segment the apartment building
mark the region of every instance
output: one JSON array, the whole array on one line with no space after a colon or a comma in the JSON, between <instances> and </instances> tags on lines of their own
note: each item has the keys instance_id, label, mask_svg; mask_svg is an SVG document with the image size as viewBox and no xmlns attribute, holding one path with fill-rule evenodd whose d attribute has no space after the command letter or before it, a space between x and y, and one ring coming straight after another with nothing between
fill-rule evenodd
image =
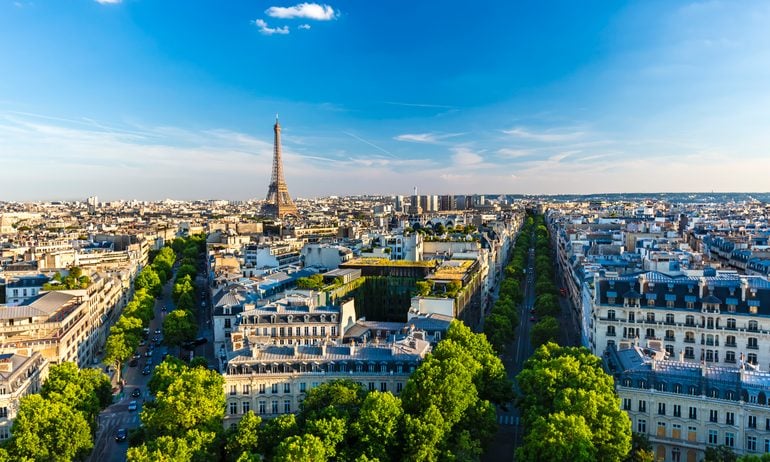
<instances>
[{"instance_id":1,"label":"apartment building","mask_svg":"<svg viewBox=\"0 0 770 462\"><path fill-rule=\"evenodd\" d=\"M395 336L388 342L374 344L337 346L323 342L319 345L299 345L247 344L241 349L232 353L223 374L226 403L225 427L233 427L246 412L253 411L264 418L297 412L307 392L323 383L339 379L348 379L356 381L369 390L389 391L397 395L402 391L409 377L431 349L429 342L422 338L422 333L414 332L407 336Z\"/></svg>"},{"instance_id":2,"label":"apartment building","mask_svg":"<svg viewBox=\"0 0 770 462\"><path fill-rule=\"evenodd\" d=\"M635 346L618 350L613 346L608 349L605 358L609 369L613 373L622 408L631 418L633 431L647 435L652 445L656 460L666 462L697 462L703 460L706 447L725 445L738 454L746 454L770 452L770 407L767 400L770 395L770 373L755 371L748 367L732 368L663 359L661 353Z\"/></svg>"},{"instance_id":3,"label":"apartment building","mask_svg":"<svg viewBox=\"0 0 770 462\"><path fill-rule=\"evenodd\" d=\"M39 392L42 384L48 374L48 362L40 352L31 352L26 348L0 354L0 441L7 440L10 436L11 426L18 412L20 399L27 394Z\"/></svg>"},{"instance_id":4,"label":"apartment building","mask_svg":"<svg viewBox=\"0 0 770 462\"><path fill-rule=\"evenodd\" d=\"M595 354L601 355L608 346L615 345L621 349L632 344L641 344L666 353L671 357L681 357L682 361L703 362L709 365L737 367L744 361L749 367L770 370L770 352L768 338L770 331L770 283L766 278L706 270L701 276L670 276L655 272L599 278L595 285L592 338L591 344Z\"/></svg>"}]
</instances>

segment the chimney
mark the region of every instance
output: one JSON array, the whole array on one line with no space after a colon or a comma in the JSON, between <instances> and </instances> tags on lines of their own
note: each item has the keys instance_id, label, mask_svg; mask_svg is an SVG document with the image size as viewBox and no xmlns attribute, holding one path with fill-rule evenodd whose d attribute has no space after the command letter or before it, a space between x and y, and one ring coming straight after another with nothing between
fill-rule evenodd
<instances>
[{"instance_id":1,"label":"chimney","mask_svg":"<svg viewBox=\"0 0 770 462\"><path fill-rule=\"evenodd\" d=\"M356 345L355 340L351 340L350 345L350 354L351 356L355 356L356 352Z\"/></svg>"},{"instance_id":2,"label":"chimney","mask_svg":"<svg viewBox=\"0 0 770 462\"><path fill-rule=\"evenodd\" d=\"M322 357L326 357L327 353L327 343L324 341L322 341L321 344L321 355Z\"/></svg>"}]
</instances>

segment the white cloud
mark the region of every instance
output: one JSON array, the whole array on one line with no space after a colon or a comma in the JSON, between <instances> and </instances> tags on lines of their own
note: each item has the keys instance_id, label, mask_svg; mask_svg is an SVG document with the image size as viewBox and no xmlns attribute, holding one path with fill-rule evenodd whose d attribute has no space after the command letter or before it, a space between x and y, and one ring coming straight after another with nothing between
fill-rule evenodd
<instances>
[{"instance_id":1,"label":"white cloud","mask_svg":"<svg viewBox=\"0 0 770 462\"><path fill-rule=\"evenodd\" d=\"M481 156L467 148L463 147L458 147L453 149L454 153L452 159L455 165L462 166L468 166L475 165L479 164L483 162L483 158Z\"/></svg>"},{"instance_id":2,"label":"white cloud","mask_svg":"<svg viewBox=\"0 0 770 462\"><path fill-rule=\"evenodd\" d=\"M394 137L395 140L400 141L423 143L437 143L444 139L450 138L462 135L464 133L450 133L446 134L432 133L423 133L419 134L402 134Z\"/></svg>"},{"instance_id":3,"label":"white cloud","mask_svg":"<svg viewBox=\"0 0 770 462\"><path fill-rule=\"evenodd\" d=\"M260 33L267 35L272 35L276 34L283 35L289 34L289 30L288 26L270 28L265 21L261 19L258 19L253 22L259 29Z\"/></svg>"},{"instance_id":4,"label":"white cloud","mask_svg":"<svg viewBox=\"0 0 770 462\"><path fill-rule=\"evenodd\" d=\"M323 21L335 19L338 15L330 5L322 5L314 3L302 3L289 7L280 7L274 6L269 8L264 12L269 16L275 18L285 19L302 18Z\"/></svg>"},{"instance_id":5,"label":"white cloud","mask_svg":"<svg viewBox=\"0 0 770 462\"><path fill-rule=\"evenodd\" d=\"M122 2L122 0L95 0L97 3L102 4L118 4Z\"/></svg>"},{"instance_id":6,"label":"white cloud","mask_svg":"<svg viewBox=\"0 0 770 462\"><path fill-rule=\"evenodd\" d=\"M532 154L532 151L524 149L519 149L501 148L497 150L497 154L504 157L511 158L516 158L528 156Z\"/></svg>"},{"instance_id":7,"label":"white cloud","mask_svg":"<svg viewBox=\"0 0 770 462\"><path fill-rule=\"evenodd\" d=\"M532 131L522 127L514 127L513 129L507 130L503 130L504 133L520 138L534 141L545 142L559 142L573 140L584 135L584 133L579 131L562 133L551 131L538 132Z\"/></svg>"},{"instance_id":8,"label":"white cloud","mask_svg":"<svg viewBox=\"0 0 770 462\"><path fill-rule=\"evenodd\" d=\"M297 29L303 30L307 30L311 29L311 26L308 24L302 24L298 26L297 25Z\"/></svg>"}]
</instances>

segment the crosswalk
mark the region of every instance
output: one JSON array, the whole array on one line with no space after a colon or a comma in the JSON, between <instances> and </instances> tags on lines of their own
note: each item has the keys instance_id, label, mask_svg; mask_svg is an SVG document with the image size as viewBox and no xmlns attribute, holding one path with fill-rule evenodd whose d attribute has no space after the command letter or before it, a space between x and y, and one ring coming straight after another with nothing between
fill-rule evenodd
<instances>
[{"instance_id":1,"label":"crosswalk","mask_svg":"<svg viewBox=\"0 0 770 462\"><path fill-rule=\"evenodd\" d=\"M100 424L107 426L116 426L120 427L125 426L136 426L140 423L139 413L117 412L114 413L104 413L100 415Z\"/></svg>"},{"instance_id":2,"label":"crosswalk","mask_svg":"<svg viewBox=\"0 0 770 462\"><path fill-rule=\"evenodd\" d=\"M517 416L510 415L506 415L502 414L504 415L498 415L498 424L502 425L517 426L519 425L519 417Z\"/></svg>"}]
</instances>

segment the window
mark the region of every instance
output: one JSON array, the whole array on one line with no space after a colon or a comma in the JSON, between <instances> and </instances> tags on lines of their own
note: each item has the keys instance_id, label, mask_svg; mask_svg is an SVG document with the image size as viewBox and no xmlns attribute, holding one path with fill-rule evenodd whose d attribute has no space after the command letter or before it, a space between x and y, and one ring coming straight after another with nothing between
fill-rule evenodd
<instances>
[{"instance_id":1,"label":"window","mask_svg":"<svg viewBox=\"0 0 770 462\"><path fill-rule=\"evenodd\" d=\"M665 349L666 353L670 356L673 356L674 354L674 346L672 345L665 345Z\"/></svg>"},{"instance_id":2,"label":"window","mask_svg":"<svg viewBox=\"0 0 770 462\"><path fill-rule=\"evenodd\" d=\"M380 391L382 392L386 392L387 390L387 383L385 382L381 382L380 387Z\"/></svg>"},{"instance_id":3,"label":"window","mask_svg":"<svg viewBox=\"0 0 770 462\"><path fill-rule=\"evenodd\" d=\"M748 422L747 424L748 428L757 428L757 417L753 415L749 415L748 418Z\"/></svg>"},{"instance_id":4,"label":"window","mask_svg":"<svg viewBox=\"0 0 770 462\"><path fill-rule=\"evenodd\" d=\"M317 326L313 326L312 329L312 334L313 336L317 336Z\"/></svg>"},{"instance_id":5,"label":"window","mask_svg":"<svg viewBox=\"0 0 770 462\"><path fill-rule=\"evenodd\" d=\"M718 411L716 410L710 410L709 413L709 422L717 423L718 421Z\"/></svg>"},{"instance_id":6,"label":"window","mask_svg":"<svg viewBox=\"0 0 770 462\"><path fill-rule=\"evenodd\" d=\"M272 414L278 414L278 402L277 400L273 400L271 404L272 409Z\"/></svg>"},{"instance_id":7,"label":"window","mask_svg":"<svg viewBox=\"0 0 770 462\"><path fill-rule=\"evenodd\" d=\"M655 330L652 328L647 328L646 331L646 338L655 338Z\"/></svg>"},{"instance_id":8,"label":"window","mask_svg":"<svg viewBox=\"0 0 770 462\"><path fill-rule=\"evenodd\" d=\"M277 394L278 392L278 385L277 383L273 383L271 386L271 391L273 394Z\"/></svg>"},{"instance_id":9,"label":"window","mask_svg":"<svg viewBox=\"0 0 770 462\"><path fill-rule=\"evenodd\" d=\"M250 385L248 384L244 384L243 387L243 394L245 395L249 395L250 393Z\"/></svg>"},{"instance_id":10,"label":"window","mask_svg":"<svg viewBox=\"0 0 770 462\"><path fill-rule=\"evenodd\" d=\"M615 310L608 310L607 315L608 320L615 320L616 318L616 314Z\"/></svg>"},{"instance_id":11,"label":"window","mask_svg":"<svg viewBox=\"0 0 770 462\"><path fill-rule=\"evenodd\" d=\"M231 385L230 388L230 395L236 395L237 393L237 385Z\"/></svg>"},{"instance_id":12,"label":"window","mask_svg":"<svg viewBox=\"0 0 770 462\"><path fill-rule=\"evenodd\" d=\"M661 421L657 423L657 436L661 437L665 437L666 435L666 426L667 426L666 422Z\"/></svg>"},{"instance_id":13,"label":"window","mask_svg":"<svg viewBox=\"0 0 770 462\"><path fill-rule=\"evenodd\" d=\"M229 405L229 411L230 415L236 415L238 409L237 402L230 402Z\"/></svg>"},{"instance_id":14,"label":"window","mask_svg":"<svg viewBox=\"0 0 770 462\"><path fill-rule=\"evenodd\" d=\"M749 337L748 340L747 348L752 349L758 349L758 339L754 337Z\"/></svg>"},{"instance_id":15,"label":"window","mask_svg":"<svg viewBox=\"0 0 770 462\"><path fill-rule=\"evenodd\" d=\"M666 330L665 333L665 340L668 341L675 341L675 334L673 330Z\"/></svg>"},{"instance_id":16,"label":"window","mask_svg":"<svg viewBox=\"0 0 770 462\"><path fill-rule=\"evenodd\" d=\"M661 415L666 415L666 403L661 403L663 402L659 403L658 404L658 414Z\"/></svg>"},{"instance_id":17,"label":"window","mask_svg":"<svg viewBox=\"0 0 770 462\"><path fill-rule=\"evenodd\" d=\"M289 383L284 383L284 393L290 393L291 391L291 384Z\"/></svg>"},{"instance_id":18,"label":"window","mask_svg":"<svg viewBox=\"0 0 770 462\"><path fill-rule=\"evenodd\" d=\"M747 363L754 365L758 364L757 363L757 357L756 353L748 353L747 358Z\"/></svg>"},{"instance_id":19,"label":"window","mask_svg":"<svg viewBox=\"0 0 770 462\"><path fill-rule=\"evenodd\" d=\"M291 412L291 401L287 399L288 400L284 400L284 413L288 413L287 414Z\"/></svg>"},{"instance_id":20,"label":"window","mask_svg":"<svg viewBox=\"0 0 770 462\"><path fill-rule=\"evenodd\" d=\"M224 323L224 328L228 329L231 328L231 319L227 318L225 318Z\"/></svg>"},{"instance_id":21,"label":"window","mask_svg":"<svg viewBox=\"0 0 770 462\"><path fill-rule=\"evenodd\" d=\"M672 448L672 462L681 462L681 452L680 448L676 447L673 447L675 448Z\"/></svg>"},{"instance_id":22,"label":"window","mask_svg":"<svg viewBox=\"0 0 770 462\"><path fill-rule=\"evenodd\" d=\"M262 384L259 384L259 394L264 394L266 391L266 385L264 383L260 383Z\"/></svg>"},{"instance_id":23,"label":"window","mask_svg":"<svg viewBox=\"0 0 770 462\"><path fill-rule=\"evenodd\" d=\"M759 330L758 323L757 321L752 320L748 322L748 330L751 331L755 331L755 332Z\"/></svg>"},{"instance_id":24,"label":"window","mask_svg":"<svg viewBox=\"0 0 770 462\"><path fill-rule=\"evenodd\" d=\"M733 318L728 318L727 320L727 324L726 328L729 329L736 329L736 320Z\"/></svg>"},{"instance_id":25,"label":"window","mask_svg":"<svg viewBox=\"0 0 770 462\"><path fill-rule=\"evenodd\" d=\"M374 391L375 389L375 383L373 382L368 382L368 387L369 391Z\"/></svg>"},{"instance_id":26,"label":"window","mask_svg":"<svg viewBox=\"0 0 770 462\"><path fill-rule=\"evenodd\" d=\"M735 353L734 351L726 351L725 356L725 362L730 363L734 363L736 362Z\"/></svg>"},{"instance_id":27,"label":"window","mask_svg":"<svg viewBox=\"0 0 770 462\"><path fill-rule=\"evenodd\" d=\"M730 347L735 347L737 346L736 341L736 337L732 335L728 335L726 338L725 346Z\"/></svg>"},{"instance_id":28,"label":"window","mask_svg":"<svg viewBox=\"0 0 770 462\"><path fill-rule=\"evenodd\" d=\"M398 382L396 386L396 390L398 394L399 393L403 390L403 383L399 382Z\"/></svg>"},{"instance_id":29,"label":"window","mask_svg":"<svg viewBox=\"0 0 770 462\"><path fill-rule=\"evenodd\" d=\"M323 325L320 329L321 336L326 336L326 327L324 326Z\"/></svg>"},{"instance_id":30,"label":"window","mask_svg":"<svg viewBox=\"0 0 770 462\"><path fill-rule=\"evenodd\" d=\"M647 432L646 427L646 420L644 419L639 419L637 422L637 432L643 434Z\"/></svg>"},{"instance_id":31,"label":"window","mask_svg":"<svg viewBox=\"0 0 770 462\"><path fill-rule=\"evenodd\" d=\"M266 412L266 401L262 400L260 401L259 402L259 413L260 415L264 415Z\"/></svg>"},{"instance_id":32,"label":"window","mask_svg":"<svg viewBox=\"0 0 770 462\"><path fill-rule=\"evenodd\" d=\"M726 418L725 423L728 425L734 425L735 420L735 416L734 412L726 412Z\"/></svg>"},{"instance_id":33,"label":"window","mask_svg":"<svg viewBox=\"0 0 770 462\"><path fill-rule=\"evenodd\" d=\"M638 405L638 411L641 412L646 412L646 401L642 400L639 400Z\"/></svg>"},{"instance_id":34,"label":"window","mask_svg":"<svg viewBox=\"0 0 770 462\"><path fill-rule=\"evenodd\" d=\"M695 337L693 332L689 331L687 332L685 332L685 340L684 338L685 343L694 343L695 341Z\"/></svg>"},{"instance_id":35,"label":"window","mask_svg":"<svg viewBox=\"0 0 770 462\"><path fill-rule=\"evenodd\" d=\"M766 453L770 452L770 439L765 439L764 442L764 452Z\"/></svg>"},{"instance_id":36,"label":"window","mask_svg":"<svg viewBox=\"0 0 770 462\"><path fill-rule=\"evenodd\" d=\"M242 402L242 413L245 414L249 412L250 410L250 402L246 401Z\"/></svg>"},{"instance_id":37,"label":"window","mask_svg":"<svg viewBox=\"0 0 770 462\"><path fill-rule=\"evenodd\" d=\"M694 326L695 324L693 315L687 315L685 319L685 324L688 326Z\"/></svg>"},{"instance_id":38,"label":"window","mask_svg":"<svg viewBox=\"0 0 770 462\"><path fill-rule=\"evenodd\" d=\"M692 419L697 419L697 408L695 407L689 407L689 418Z\"/></svg>"},{"instance_id":39,"label":"window","mask_svg":"<svg viewBox=\"0 0 770 462\"><path fill-rule=\"evenodd\" d=\"M306 384L305 382L301 382L300 385L300 391L301 393L305 393L306 391Z\"/></svg>"},{"instance_id":40,"label":"window","mask_svg":"<svg viewBox=\"0 0 770 462\"><path fill-rule=\"evenodd\" d=\"M708 432L708 444L711 445L717 445L718 443L718 431L716 430L710 429Z\"/></svg>"},{"instance_id":41,"label":"window","mask_svg":"<svg viewBox=\"0 0 770 462\"><path fill-rule=\"evenodd\" d=\"M615 336L616 334L615 330L615 326L607 326L606 336Z\"/></svg>"},{"instance_id":42,"label":"window","mask_svg":"<svg viewBox=\"0 0 770 462\"><path fill-rule=\"evenodd\" d=\"M674 319L674 315L672 314L666 314L666 324L674 324L675 320Z\"/></svg>"},{"instance_id":43,"label":"window","mask_svg":"<svg viewBox=\"0 0 770 462\"><path fill-rule=\"evenodd\" d=\"M3 407L1 408L0 409L0 418L7 418L8 416L8 409L7 407Z\"/></svg>"},{"instance_id":44,"label":"window","mask_svg":"<svg viewBox=\"0 0 770 462\"><path fill-rule=\"evenodd\" d=\"M725 446L732 448L735 444L735 434L731 432L726 432L725 435Z\"/></svg>"},{"instance_id":45,"label":"window","mask_svg":"<svg viewBox=\"0 0 770 462\"><path fill-rule=\"evenodd\" d=\"M676 417L681 417L681 405L674 405L673 408L673 416Z\"/></svg>"},{"instance_id":46,"label":"window","mask_svg":"<svg viewBox=\"0 0 770 462\"><path fill-rule=\"evenodd\" d=\"M684 357L690 359L694 359L694 351L693 347L686 347Z\"/></svg>"},{"instance_id":47,"label":"window","mask_svg":"<svg viewBox=\"0 0 770 462\"><path fill-rule=\"evenodd\" d=\"M757 440L755 436L747 436L746 439L746 449L750 452L756 452L757 450Z\"/></svg>"},{"instance_id":48,"label":"window","mask_svg":"<svg viewBox=\"0 0 770 462\"><path fill-rule=\"evenodd\" d=\"M9 438L10 438L10 434L9 429L8 427L0 427L0 440L5 440Z\"/></svg>"},{"instance_id":49,"label":"window","mask_svg":"<svg viewBox=\"0 0 770 462\"><path fill-rule=\"evenodd\" d=\"M647 312L646 315L646 321L650 323L654 323L655 321L655 313L653 312Z\"/></svg>"}]
</instances>

